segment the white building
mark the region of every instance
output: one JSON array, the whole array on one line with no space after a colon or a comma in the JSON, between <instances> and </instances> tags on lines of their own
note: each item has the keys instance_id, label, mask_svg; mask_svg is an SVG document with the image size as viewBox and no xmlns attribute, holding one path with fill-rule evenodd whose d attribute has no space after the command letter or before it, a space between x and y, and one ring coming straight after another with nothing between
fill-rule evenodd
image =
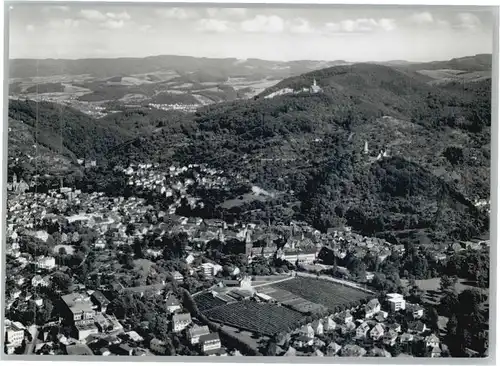
<instances>
[{"instance_id":1,"label":"white building","mask_svg":"<svg viewBox=\"0 0 500 366\"><path fill-rule=\"evenodd\" d=\"M203 352L209 352L207 351L217 350L221 348L221 342L218 333L209 333L211 334L204 335L199 337L199 341L201 348Z\"/></svg>"},{"instance_id":2,"label":"white building","mask_svg":"<svg viewBox=\"0 0 500 366\"><path fill-rule=\"evenodd\" d=\"M36 266L41 269L50 270L54 269L56 266L55 258L54 257L46 256L48 257L42 256L41 256L37 258L36 262Z\"/></svg>"},{"instance_id":3,"label":"white building","mask_svg":"<svg viewBox=\"0 0 500 366\"><path fill-rule=\"evenodd\" d=\"M5 334L5 342L7 346L7 352L10 354L14 352L15 348L21 346L25 336L25 327L21 323L17 322L11 322L6 319Z\"/></svg>"},{"instance_id":4,"label":"white building","mask_svg":"<svg viewBox=\"0 0 500 366\"><path fill-rule=\"evenodd\" d=\"M403 296L403 295L395 293L389 293L391 294L387 294L387 300L389 304L390 308L392 312L396 312L401 310L405 310L406 306L406 302Z\"/></svg>"},{"instance_id":5,"label":"white building","mask_svg":"<svg viewBox=\"0 0 500 366\"><path fill-rule=\"evenodd\" d=\"M191 316L189 313L184 313L180 314L174 314L172 318L173 330L175 332L179 332L183 330L188 326L190 325L192 321Z\"/></svg>"},{"instance_id":6,"label":"white building","mask_svg":"<svg viewBox=\"0 0 500 366\"><path fill-rule=\"evenodd\" d=\"M192 345L200 343L199 342L200 337L205 335L210 334L210 332L208 326L200 326L196 325L190 329L188 333L188 337L190 342Z\"/></svg>"}]
</instances>

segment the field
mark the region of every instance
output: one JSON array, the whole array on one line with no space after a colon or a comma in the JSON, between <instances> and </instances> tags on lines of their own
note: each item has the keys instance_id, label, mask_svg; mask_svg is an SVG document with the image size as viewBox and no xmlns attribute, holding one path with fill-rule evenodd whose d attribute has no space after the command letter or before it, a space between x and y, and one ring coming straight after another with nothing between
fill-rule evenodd
<instances>
[{"instance_id":1,"label":"field","mask_svg":"<svg viewBox=\"0 0 500 366\"><path fill-rule=\"evenodd\" d=\"M288 291L271 287L272 286L266 286L258 290L263 293L271 297L280 303L296 311L303 313L311 313L322 312L327 310L327 308L321 305L311 302L292 293Z\"/></svg>"},{"instance_id":2,"label":"field","mask_svg":"<svg viewBox=\"0 0 500 366\"><path fill-rule=\"evenodd\" d=\"M435 304L438 303L442 294L439 289L440 285L440 278L430 278L432 279L420 280L416 280L415 282L418 287L425 292L424 297L425 301L431 304ZM482 289L474 286L465 279L459 279L455 287L456 291L459 293L467 289L476 289L488 295L487 289ZM402 284L407 287L409 284L408 280L402 280Z\"/></svg>"},{"instance_id":3,"label":"field","mask_svg":"<svg viewBox=\"0 0 500 366\"><path fill-rule=\"evenodd\" d=\"M222 300L214 297L209 293L201 293L201 294L194 296L194 300L199 310L199 311L204 312L214 308L217 307L221 306L225 304Z\"/></svg>"},{"instance_id":4,"label":"field","mask_svg":"<svg viewBox=\"0 0 500 366\"><path fill-rule=\"evenodd\" d=\"M223 305L204 312L205 315L212 321L225 324L255 333L271 336L277 333L296 328L303 317L303 315L287 308L265 303L259 303L251 301L241 301L239 302Z\"/></svg>"},{"instance_id":5,"label":"field","mask_svg":"<svg viewBox=\"0 0 500 366\"><path fill-rule=\"evenodd\" d=\"M350 304L356 301L363 300L372 296L363 291L332 282L313 278L296 277L288 281L285 281L272 285L273 288L285 290L306 300L326 307L332 311L338 311L337 307Z\"/></svg>"},{"instance_id":6,"label":"field","mask_svg":"<svg viewBox=\"0 0 500 366\"><path fill-rule=\"evenodd\" d=\"M440 278L436 277L438 278L434 278L423 280L416 280L415 282L418 287L422 290L427 291L438 291L440 286ZM467 289L472 289L470 288L479 289L476 287L471 284L464 279L459 279L457 285L456 283L456 288L457 292L461 292ZM408 286L408 280L402 280L402 285Z\"/></svg>"}]
</instances>

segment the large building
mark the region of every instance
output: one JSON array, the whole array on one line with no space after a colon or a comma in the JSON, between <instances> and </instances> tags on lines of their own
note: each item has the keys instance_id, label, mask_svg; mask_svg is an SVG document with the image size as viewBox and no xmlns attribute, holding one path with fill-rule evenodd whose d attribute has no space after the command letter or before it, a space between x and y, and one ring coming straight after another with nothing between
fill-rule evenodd
<instances>
[{"instance_id":1,"label":"large building","mask_svg":"<svg viewBox=\"0 0 500 366\"><path fill-rule=\"evenodd\" d=\"M72 294L65 295L61 298L64 305L63 312L63 316L67 324L73 326L73 336L79 340L85 339L89 335L98 333L98 329L94 323L96 313L94 309L94 306L89 296L81 293L70 293Z\"/></svg>"},{"instance_id":2,"label":"large building","mask_svg":"<svg viewBox=\"0 0 500 366\"><path fill-rule=\"evenodd\" d=\"M8 354L12 354L16 348L21 346L25 336L25 327L21 323L17 322L11 322L6 319L5 332L5 338L4 342L6 345Z\"/></svg>"},{"instance_id":3,"label":"large building","mask_svg":"<svg viewBox=\"0 0 500 366\"><path fill-rule=\"evenodd\" d=\"M297 262L300 264L310 264L314 262L317 258L318 253L318 249L314 247L315 248L307 248L284 250L278 250L277 255L276 253L277 258L287 261L294 264Z\"/></svg>"},{"instance_id":4,"label":"large building","mask_svg":"<svg viewBox=\"0 0 500 366\"><path fill-rule=\"evenodd\" d=\"M391 311L396 312L401 310L405 310L406 304L406 302L403 296L403 295L395 293L389 293L391 294L387 294L387 302L388 302L391 309Z\"/></svg>"}]
</instances>

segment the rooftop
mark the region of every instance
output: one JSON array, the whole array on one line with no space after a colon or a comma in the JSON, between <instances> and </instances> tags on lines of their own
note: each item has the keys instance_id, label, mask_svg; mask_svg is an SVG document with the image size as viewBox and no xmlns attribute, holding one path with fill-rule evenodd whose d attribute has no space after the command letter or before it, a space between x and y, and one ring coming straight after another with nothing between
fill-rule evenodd
<instances>
[{"instance_id":1,"label":"rooftop","mask_svg":"<svg viewBox=\"0 0 500 366\"><path fill-rule=\"evenodd\" d=\"M66 351L68 355L94 355L90 348L86 345L82 344L76 344L74 345L68 346L66 347Z\"/></svg>"},{"instance_id":2,"label":"rooftop","mask_svg":"<svg viewBox=\"0 0 500 366\"><path fill-rule=\"evenodd\" d=\"M199 341L200 343L214 341L218 341L220 340L219 335L218 333L211 333L207 334L200 336Z\"/></svg>"},{"instance_id":3,"label":"rooftop","mask_svg":"<svg viewBox=\"0 0 500 366\"><path fill-rule=\"evenodd\" d=\"M91 301L89 296L79 293L73 293L62 296L62 299L72 312L93 311L93 305Z\"/></svg>"}]
</instances>

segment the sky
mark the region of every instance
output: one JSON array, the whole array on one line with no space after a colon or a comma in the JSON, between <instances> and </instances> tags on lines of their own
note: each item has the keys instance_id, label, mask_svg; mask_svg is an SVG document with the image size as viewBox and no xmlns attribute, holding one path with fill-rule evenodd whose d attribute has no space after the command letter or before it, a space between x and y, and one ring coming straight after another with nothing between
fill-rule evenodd
<instances>
[{"instance_id":1,"label":"sky","mask_svg":"<svg viewBox=\"0 0 500 366\"><path fill-rule=\"evenodd\" d=\"M397 7L374 6L284 7L213 8L197 6L173 7L169 4L148 6L141 4L116 5L98 4L45 5L32 3L13 5L10 10L9 27L9 58L62 58L69 59L92 58L141 57L156 55L179 55L222 58L233 57L240 59L255 58L286 61L299 60L387 61L392 60L424 61L441 60L492 52L494 19L493 14L489 8L429 7L401 6Z\"/></svg>"}]
</instances>

